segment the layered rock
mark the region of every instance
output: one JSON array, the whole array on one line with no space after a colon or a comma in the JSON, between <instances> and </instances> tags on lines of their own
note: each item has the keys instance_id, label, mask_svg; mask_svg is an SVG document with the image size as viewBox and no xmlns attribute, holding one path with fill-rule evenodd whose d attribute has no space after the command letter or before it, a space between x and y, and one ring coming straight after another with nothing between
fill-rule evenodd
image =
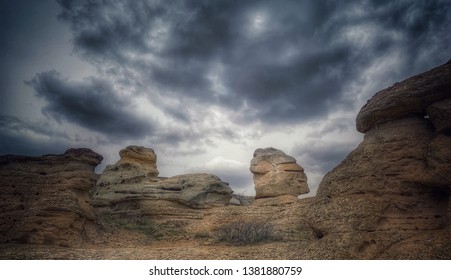
<instances>
[{"instance_id":1,"label":"layered rock","mask_svg":"<svg viewBox=\"0 0 451 280\"><path fill-rule=\"evenodd\" d=\"M152 149L138 146L130 146L119 151L120 159L115 165L107 165L104 170L97 184L99 186L104 186L122 184L135 184L154 181L156 180L159 173L156 165L157 157L155 153Z\"/></svg>"},{"instance_id":2,"label":"layered rock","mask_svg":"<svg viewBox=\"0 0 451 280\"><path fill-rule=\"evenodd\" d=\"M222 182L218 177L212 174L199 173L197 174L189 174L179 175L167 178L160 178L154 181L143 182L131 184L118 182L117 184L101 185L98 184L95 189L93 197L97 200L105 200L112 204L116 204L128 200L164 200L173 201L191 208L207 208L212 206L227 205L232 196L232 192L227 182Z\"/></svg>"},{"instance_id":3,"label":"layered rock","mask_svg":"<svg viewBox=\"0 0 451 280\"><path fill-rule=\"evenodd\" d=\"M103 157L88 149L69 149L62 155L47 155L39 157L14 156L10 155L0 156L0 187L2 193L0 207L0 242L10 242L72 246L94 238L95 232L95 217L88 194L88 190L95 186L98 177L93 170L101 161Z\"/></svg>"},{"instance_id":4,"label":"layered rock","mask_svg":"<svg viewBox=\"0 0 451 280\"><path fill-rule=\"evenodd\" d=\"M410 116L415 115L422 117L426 115L427 108L437 102L441 102L442 106L448 106L448 111L447 115L449 116L449 101L444 101L451 98L451 59L446 64L410 78L401 83L397 83L390 87L375 94L362 108L357 117L356 126L358 131L364 133L368 131L377 124Z\"/></svg>"},{"instance_id":5,"label":"layered rock","mask_svg":"<svg viewBox=\"0 0 451 280\"><path fill-rule=\"evenodd\" d=\"M427 72L413 77L377 93L362 109L357 117L357 129L365 134L364 140L344 161L325 176L319 187L317 195L307 214L312 225L318 233L319 241L312 244L305 253L307 258L332 258L336 259L351 258L407 258L422 259L451 257L450 211L451 175L451 145L449 109L451 93L451 61L446 64Z\"/></svg>"},{"instance_id":6,"label":"layered rock","mask_svg":"<svg viewBox=\"0 0 451 280\"><path fill-rule=\"evenodd\" d=\"M189 209L197 209L228 205L233 193L227 182L222 182L217 176L210 174L188 174L165 178L157 177L156 156L152 149L142 147L130 146L120 152L121 159L116 164L106 167L99 180L93 192L93 197L98 208L107 211L125 211L136 210L150 216L196 216L197 212Z\"/></svg>"},{"instance_id":7,"label":"layered rock","mask_svg":"<svg viewBox=\"0 0 451 280\"><path fill-rule=\"evenodd\" d=\"M427 115L431 120L435 128L438 133L442 133L447 135L451 135L451 97L442 101L434 103L426 107L426 111Z\"/></svg>"},{"instance_id":8,"label":"layered rock","mask_svg":"<svg viewBox=\"0 0 451 280\"><path fill-rule=\"evenodd\" d=\"M283 151L270 147L271 148L257 149L254 153L250 166L250 171L254 174L253 178L255 186L256 198L261 198L274 197L286 195L298 196L309 192L307 182L307 178L302 167L296 163L296 161L293 157L286 155Z\"/></svg>"}]
</instances>

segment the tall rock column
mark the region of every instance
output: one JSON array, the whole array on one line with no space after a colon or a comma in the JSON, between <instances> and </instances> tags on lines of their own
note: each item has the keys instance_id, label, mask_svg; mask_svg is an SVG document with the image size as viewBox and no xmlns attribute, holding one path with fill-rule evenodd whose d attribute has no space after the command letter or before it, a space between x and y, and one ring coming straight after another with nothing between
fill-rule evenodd
<instances>
[{"instance_id":1,"label":"tall rock column","mask_svg":"<svg viewBox=\"0 0 451 280\"><path fill-rule=\"evenodd\" d=\"M297 196L310 192L307 183L307 178L302 167L296 163L296 161L293 157L286 155L283 151L270 147L271 148L257 149L254 154L250 164L250 170L254 175L253 179L255 184L256 198L277 197L277 196L288 195Z\"/></svg>"}]
</instances>

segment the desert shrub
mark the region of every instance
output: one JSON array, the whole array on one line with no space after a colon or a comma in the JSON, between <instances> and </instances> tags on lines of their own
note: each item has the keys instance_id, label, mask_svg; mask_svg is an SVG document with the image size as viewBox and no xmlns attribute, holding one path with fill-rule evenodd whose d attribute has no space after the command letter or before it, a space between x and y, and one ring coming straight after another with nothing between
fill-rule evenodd
<instances>
[{"instance_id":1,"label":"desert shrub","mask_svg":"<svg viewBox=\"0 0 451 280\"><path fill-rule=\"evenodd\" d=\"M195 239L206 239L210 238L210 233L206 232L197 232L194 236Z\"/></svg>"},{"instance_id":2,"label":"desert shrub","mask_svg":"<svg viewBox=\"0 0 451 280\"><path fill-rule=\"evenodd\" d=\"M120 218L116 220L116 221L118 225L126 229L133 231L138 231L150 236L156 236L158 232L158 228L151 222L148 220L129 220L126 218Z\"/></svg>"},{"instance_id":3,"label":"desert shrub","mask_svg":"<svg viewBox=\"0 0 451 280\"><path fill-rule=\"evenodd\" d=\"M251 221L238 221L233 223L226 225L218 229L216 239L221 242L225 242L237 245L251 244L268 241L274 241L280 239L275 233L273 228L270 224Z\"/></svg>"},{"instance_id":4,"label":"desert shrub","mask_svg":"<svg viewBox=\"0 0 451 280\"><path fill-rule=\"evenodd\" d=\"M159 234L160 234L159 238L161 238L173 240L184 239L188 236L185 230L187 223L186 221L178 220L171 220L173 219L158 224Z\"/></svg>"}]
</instances>

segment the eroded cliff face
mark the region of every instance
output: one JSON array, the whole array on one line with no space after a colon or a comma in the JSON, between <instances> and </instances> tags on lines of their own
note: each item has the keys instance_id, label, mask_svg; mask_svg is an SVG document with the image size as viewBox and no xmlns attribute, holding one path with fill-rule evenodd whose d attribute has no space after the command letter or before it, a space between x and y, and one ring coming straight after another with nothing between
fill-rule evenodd
<instances>
[{"instance_id":1,"label":"eroded cliff face","mask_svg":"<svg viewBox=\"0 0 451 280\"><path fill-rule=\"evenodd\" d=\"M95 238L95 216L91 205L88 191L95 186L98 177L93 170L101 161L103 157L88 149L69 149L62 155L47 155L39 157L12 156L10 155L0 156L1 199L0 208L0 243L10 242L40 244L49 244L67 246L74 246Z\"/></svg>"},{"instance_id":2,"label":"eroded cliff face","mask_svg":"<svg viewBox=\"0 0 451 280\"><path fill-rule=\"evenodd\" d=\"M319 234L319 240L311 246L305 254L312 258L356 258L360 259L371 258L405 258L422 259L451 258L450 209L451 165L451 105L451 61L442 66L413 77L377 93L361 110L357 118L357 129L365 134L363 142L339 165L323 178L316 197L308 210L308 218Z\"/></svg>"}]
</instances>

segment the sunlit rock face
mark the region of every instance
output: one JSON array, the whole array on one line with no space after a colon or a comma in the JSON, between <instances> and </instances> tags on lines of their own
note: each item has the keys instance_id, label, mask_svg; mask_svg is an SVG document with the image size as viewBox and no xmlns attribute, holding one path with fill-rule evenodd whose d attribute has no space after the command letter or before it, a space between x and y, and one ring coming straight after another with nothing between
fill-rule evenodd
<instances>
[{"instance_id":1,"label":"sunlit rock face","mask_svg":"<svg viewBox=\"0 0 451 280\"><path fill-rule=\"evenodd\" d=\"M0 213L0 242L11 242L35 244L48 244L66 246L74 246L87 241L92 241L95 237L95 217L88 193L90 189L94 187L98 178L93 169L101 162L102 156L88 149L70 149L61 155L46 155L38 157L14 156L10 155L0 156L0 186L1 194Z\"/></svg>"},{"instance_id":2,"label":"sunlit rock face","mask_svg":"<svg viewBox=\"0 0 451 280\"><path fill-rule=\"evenodd\" d=\"M396 84L375 94L361 110L357 117L357 129L365 134L363 142L340 164L324 177L319 187L317 195L306 213L312 226L316 228L320 240L310 248L309 257L314 258L411 258L415 259L442 258L450 259L451 255L450 223L451 163L450 105L451 91L451 62Z\"/></svg>"},{"instance_id":3,"label":"sunlit rock face","mask_svg":"<svg viewBox=\"0 0 451 280\"><path fill-rule=\"evenodd\" d=\"M250 170L254 175L253 179L255 184L256 198L260 198L275 197L285 195L297 196L310 192L307 183L307 178L302 167L296 163L296 160L282 151L271 147L272 148L257 149L254 153L250 166Z\"/></svg>"}]
</instances>

